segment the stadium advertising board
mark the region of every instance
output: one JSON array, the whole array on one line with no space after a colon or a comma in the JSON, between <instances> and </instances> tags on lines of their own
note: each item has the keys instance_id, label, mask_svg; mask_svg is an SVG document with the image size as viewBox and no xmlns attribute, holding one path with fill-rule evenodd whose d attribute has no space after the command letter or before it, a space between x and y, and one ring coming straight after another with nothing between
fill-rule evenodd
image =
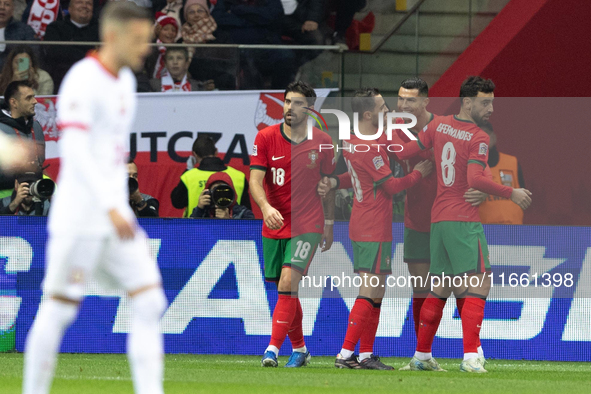
<instances>
[{"instance_id":1,"label":"stadium advertising board","mask_svg":"<svg viewBox=\"0 0 591 394\"><path fill-rule=\"evenodd\" d=\"M140 221L150 237L150 246L161 270L169 305L161 321L167 353L230 354L262 354L271 333L271 313L278 297L274 284L263 282L261 221L151 220ZM484 226L489 243L494 285L486 306L484 323L481 333L486 358L591 361L591 229L583 227L505 226ZM352 251L346 223L336 223L335 242L329 252L317 254L300 294L304 313L303 326L307 344L313 355L335 355L339 350L346 328L345 321L358 291L352 270ZM15 326L17 351L22 351L25 339L41 300L40 286L43 277L47 223L44 218L0 217L0 266L2 281L0 330L6 331ZM95 283L89 283L79 317L66 334L61 350L65 352L122 353L125 349L125 334L129 329L130 307L124 293L108 293ZM402 260L403 226L395 222L393 229L392 279L388 283L376 345L376 353L385 356L411 356L416 346L410 307L411 289L406 281L408 274ZM461 357L461 324L453 301L449 299L433 350L437 357ZM349 278L353 284L336 283L337 271L345 282ZM285 345L281 354L288 354L290 347Z\"/></svg>"}]
</instances>

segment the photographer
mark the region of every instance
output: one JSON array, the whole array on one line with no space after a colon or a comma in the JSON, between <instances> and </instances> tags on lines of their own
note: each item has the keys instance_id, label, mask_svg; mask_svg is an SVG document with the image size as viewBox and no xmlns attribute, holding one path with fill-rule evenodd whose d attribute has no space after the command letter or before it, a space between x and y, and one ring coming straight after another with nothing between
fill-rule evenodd
<instances>
[{"instance_id":1,"label":"photographer","mask_svg":"<svg viewBox=\"0 0 591 394\"><path fill-rule=\"evenodd\" d=\"M129 197L130 199L129 203L137 217L159 217L159 204L158 200L151 196L140 192L138 180L138 169L133 160L129 159L128 162L129 186Z\"/></svg>"},{"instance_id":2,"label":"photographer","mask_svg":"<svg viewBox=\"0 0 591 394\"><path fill-rule=\"evenodd\" d=\"M38 216L47 216L49 211L50 205L49 199L53 193L55 185L50 179L44 179L41 171L36 172L29 172L19 175L15 181L14 191L11 196L0 199L0 215Z\"/></svg>"},{"instance_id":3,"label":"photographer","mask_svg":"<svg viewBox=\"0 0 591 394\"><path fill-rule=\"evenodd\" d=\"M229 219L254 219L254 213L249 209L236 203L236 194L232 180L228 174L223 172L219 172L211 175L208 179L204 189L199 198L198 204L190 216L192 218L206 218Z\"/></svg>"},{"instance_id":4,"label":"photographer","mask_svg":"<svg viewBox=\"0 0 591 394\"><path fill-rule=\"evenodd\" d=\"M220 172L225 172L231 177L234 189L237 195L236 202L250 209L250 197L248 191L248 183L244 173L231 167L225 165L223 160L218 157L218 151L212 138L206 135L199 135L192 145L192 155L187 162L187 170L181 175L179 183L171 193L171 201L173 206L178 209L186 208L183 217L188 217L193 211L196 206L205 186L207 180L213 173ZM196 163L198 167L194 168Z\"/></svg>"}]
</instances>

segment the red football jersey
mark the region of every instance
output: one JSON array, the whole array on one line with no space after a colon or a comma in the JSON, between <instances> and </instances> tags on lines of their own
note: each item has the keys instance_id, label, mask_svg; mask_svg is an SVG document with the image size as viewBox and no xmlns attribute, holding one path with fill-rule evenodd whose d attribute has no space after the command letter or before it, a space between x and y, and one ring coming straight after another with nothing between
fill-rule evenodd
<instances>
[{"instance_id":1,"label":"red football jersey","mask_svg":"<svg viewBox=\"0 0 591 394\"><path fill-rule=\"evenodd\" d=\"M320 197L317 193L317 185L323 175L333 174L335 167L334 149L320 149L321 144L331 145L332 141L331 137L318 129L313 128L313 136L311 140L306 139L296 145L283 133L283 123L262 129L256 136L251 157L251 169L258 169L266 171L264 182L267 199L271 206L278 210L284 218L284 226L278 230L271 230L263 223L262 235L268 238L279 239L290 238L306 233L322 233L324 228L324 218L322 202Z\"/></svg>"},{"instance_id":2,"label":"red football jersey","mask_svg":"<svg viewBox=\"0 0 591 394\"><path fill-rule=\"evenodd\" d=\"M437 192L437 177L434 173L430 173L426 178L422 178L418 184L412 187L407 189L405 204L405 215L404 225L411 229L422 232L430 232L431 222L431 212ZM424 160L434 160L432 150L426 150L413 157L403 161L403 167L407 175L412 172L415 165ZM400 129L396 129L398 136L405 142L411 141L405 133ZM397 123L403 123L403 119L397 119ZM438 118L432 115L431 122ZM393 153L390 155L397 155Z\"/></svg>"},{"instance_id":3,"label":"red football jersey","mask_svg":"<svg viewBox=\"0 0 591 394\"><path fill-rule=\"evenodd\" d=\"M385 242L392 241L392 217L393 211L392 196L389 195L379 186L393 176L390 167L387 151L384 146L378 146L373 142L359 139L355 134L351 134L350 140L343 143L343 153L354 192L354 201L350 221L349 231L350 239L357 242ZM363 150L367 145L370 151L364 152L348 152L349 145L353 151L353 145L364 145Z\"/></svg>"},{"instance_id":4,"label":"red football jersey","mask_svg":"<svg viewBox=\"0 0 591 394\"><path fill-rule=\"evenodd\" d=\"M468 180L468 163L478 163L485 168L488 158L488 152L489 136L475 124L469 121L461 120L454 115L440 117L428 124L423 132L419 133L419 139L423 149L433 148L438 182L437 193L432 209L431 216L433 223L444 221L480 222L479 208L465 201L463 195L469 189Z\"/></svg>"}]
</instances>

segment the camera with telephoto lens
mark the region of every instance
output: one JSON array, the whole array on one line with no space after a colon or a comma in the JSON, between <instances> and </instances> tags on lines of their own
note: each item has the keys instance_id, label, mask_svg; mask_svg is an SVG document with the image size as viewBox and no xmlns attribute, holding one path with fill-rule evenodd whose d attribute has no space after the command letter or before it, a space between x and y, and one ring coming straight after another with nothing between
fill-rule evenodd
<instances>
[{"instance_id":1,"label":"camera with telephoto lens","mask_svg":"<svg viewBox=\"0 0 591 394\"><path fill-rule=\"evenodd\" d=\"M213 212L217 208L229 208L234 202L236 197L233 189L227 183L220 182L212 187L210 190L204 193L211 196L211 202L209 207Z\"/></svg>"},{"instance_id":2,"label":"camera with telephoto lens","mask_svg":"<svg viewBox=\"0 0 591 394\"><path fill-rule=\"evenodd\" d=\"M19 184L24 183L29 183L29 194L35 199L42 200L49 199L53 194L55 190L55 184L52 180L43 178L42 172L32 172L26 172L17 176L17 180Z\"/></svg>"},{"instance_id":3,"label":"camera with telephoto lens","mask_svg":"<svg viewBox=\"0 0 591 394\"><path fill-rule=\"evenodd\" d=\"M139 184L137 180L135 178L129 177L128 180L129 196L133 195L139 188Z\"/></svg>"}]
</instances>

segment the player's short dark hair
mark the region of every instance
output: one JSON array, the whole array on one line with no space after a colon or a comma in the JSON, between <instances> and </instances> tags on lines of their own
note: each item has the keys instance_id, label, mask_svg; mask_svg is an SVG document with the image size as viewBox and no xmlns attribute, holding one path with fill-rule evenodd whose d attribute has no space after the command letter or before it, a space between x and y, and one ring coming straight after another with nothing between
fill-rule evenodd
<instances>
[{"instance_id":1,"label":"player's short dark hair","mask_svg":"<svg viewBox=\"0 0 591 394\"><path fill-rule=\"evenodd\" d=\"M373 111L376 105L375 97L381 94L378 88L364 87L366 88L361 88L355 91L353 97L351 101L351 107L352 111L362 114L367 111Z\"/></svg>"},{"instance_id":2,"label":"player's short dark hair","mask_svg":"<svg viewBox=\"0 0 591 394\"><path fill-rule=\"evenodd\" d=\"M10 109L10 105L9 103L11 98L14 98L18 96L21 87L27 87L32 88L32 85L28 81L24 80L22 81L14 81L9 83L4 93L4 104L7 109Z\"/></svg>"},{"instance_id":3,"label":"player's short dark hair","mask_svg":"<svg viewBox=\"0 0 591 394\"><path fill-rule=\"evenodd\" d=\"M288 85L284 93L284 100L289 92L302 94L303 96L307 98L308 105L310 106L314 105L317 96L315 91L312 86L305 82L301 81L294 81Z\"/></svg>"},{"instance_id":4,"label":"player's short dark hair","mask_svg":"<svg viewBox=\"0 0 591 394\"><path fill-rule=\"evenodd\" d=\"M214 140L210 137L206 135L199 135L197 139L193 142L192 150L197 156L201 157L216 156L216 148Z\"/></svg>"},{"instance_id":5,"label":"player's short dark hair","mask_svg":"<svg viewBox=\"0 0 591 394\"><path fill-rule=\"evenodd\" d=\"M183 54L186 60L189 60L189 53L186 47L171 47L166 49L165 59L168 54L174 52L178 52Z\"/></svg>"},{"instance_id":6,"label":"player's short dark hair","mask_svg":"<svg viewBox=\"0 0 591 394\"><path fill-rule=\"evenodd\" d=\"M401 87L406 89L413 90L415 89L418 90L418 96L428 97L429 88L427 82L420 78L416 77L412 77L404 80L401 83Z\"/></svg>"},{"instance_id":7,"label":"player's short dark hair","mask_svg":"<svg viewBox=\"0 0 591 394\"><path fill-rule=\"evenodd\" d=\"M152 17L147 9L140 7L133 2L124 0L119 0L117 1L109 1L103 8L100 14L99 21L102 23L109 21L115 22L124 23L134 20L141 20L152 21Z\"/></svg>"},{"instance_id":8,"label":"player's short dark hair","mask_svg":"<svg viewBox=\"0 0 591 394\"><path fill-rule=\"evenodd\" d=\"M132 157L128 157L127 164L135 164L134 159Z\"/></svg>"},{"instance_id":9,"label":"player's short dark hair","mask_svg":"<svg viewBox=\"0 0 591 394\"><path fill-rule=\"evenodd\" d=\"M462 84L460 90L460 98L468 97L472 98L477 96L479 92L486 93L490 93L494 92L495 85L491 79L485 79L479 76L469 76Z\"/></svg>"}]
</instances>

